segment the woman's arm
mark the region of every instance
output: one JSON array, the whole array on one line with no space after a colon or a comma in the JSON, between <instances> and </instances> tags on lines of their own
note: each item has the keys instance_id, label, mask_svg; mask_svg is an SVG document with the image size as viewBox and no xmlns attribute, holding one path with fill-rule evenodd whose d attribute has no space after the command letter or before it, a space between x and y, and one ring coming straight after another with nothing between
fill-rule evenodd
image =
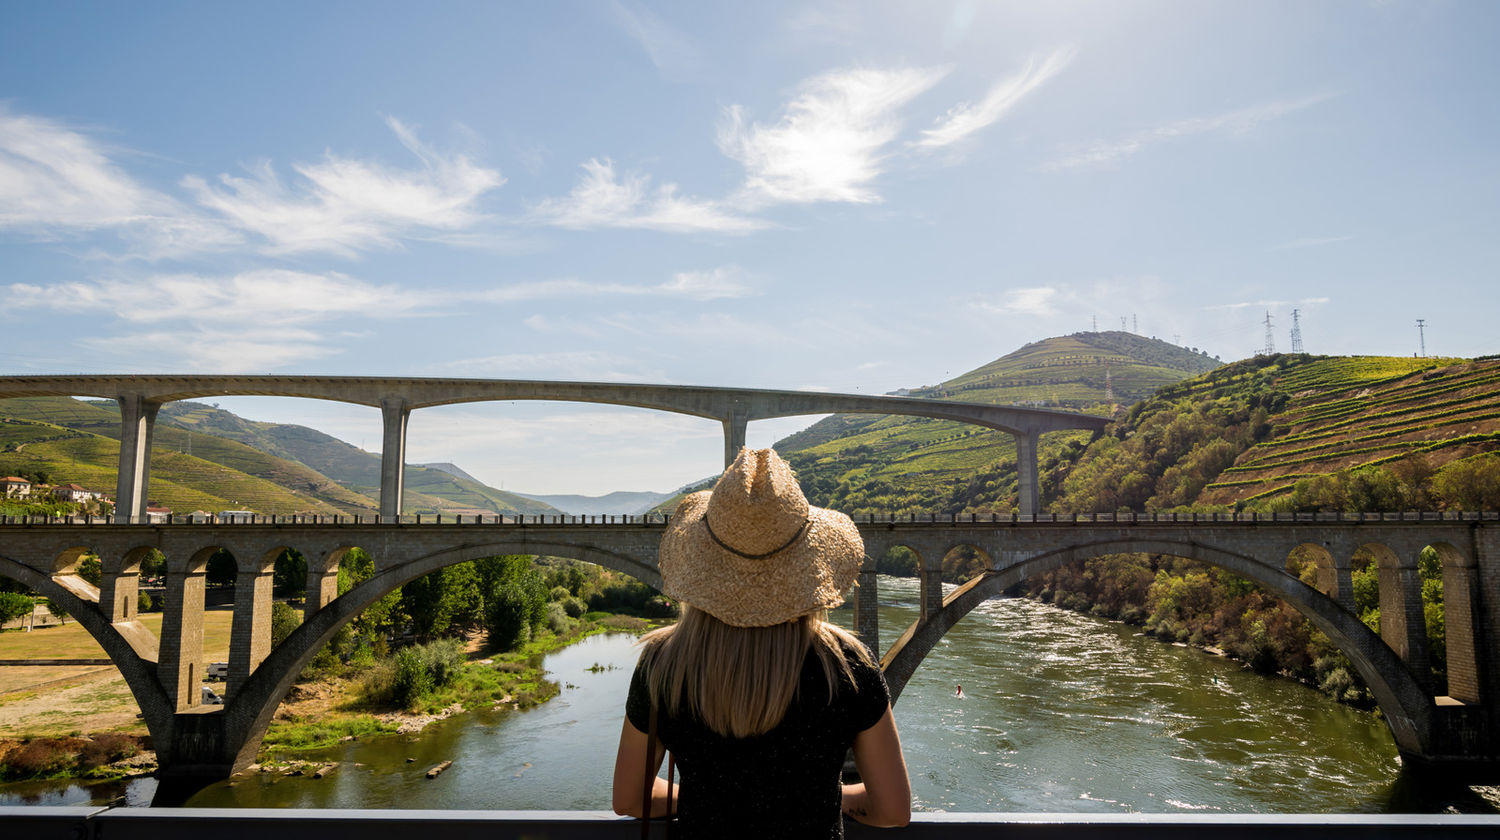
<instances>
[{"instance_id":1,"label":"woman's arm","mask_svg":"<svg viewBox=\"0 0 1500 840\"><path fill-rule=\"evenodd\" d=\"M614 773L612 803L614 812L623 816L642 817L644 793L646 755L648 747L648 735L635 728L627 717L623 724ZM653 776L651 817L667 816L669 782L658 776ZM651 760L652 773L657 772L666 750L658 741L656 753ZM676 803L676 784L671 786L674 810Z\"/></svg>"},{"instance_id":2,"label":"woman's arm","mask_svg":"<svg viewBox=\"0 0 1500 840\"><path fill-rule=\"evenodd\" d=\"M854 760L862 782L843 785L843 813L861 822L878 827L904 826L909 822L911 797L909 780L902 750L890 706L878 723L856 736L853 746Z\"/></svg>"}]
</instances>

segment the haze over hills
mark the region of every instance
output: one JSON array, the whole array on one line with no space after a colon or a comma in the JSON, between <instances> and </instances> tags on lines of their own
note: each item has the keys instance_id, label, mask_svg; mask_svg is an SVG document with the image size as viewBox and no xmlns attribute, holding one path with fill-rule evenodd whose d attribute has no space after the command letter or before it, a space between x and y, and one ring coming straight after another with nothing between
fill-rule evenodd
<instances>
[{"instance_id":1,"label":"haze over hills","mask_svg":"<svg viewBox=\"0 0 1500 840\"><path fill-rule=\"evenodd\" d=\"M589 496L572 494L542 495L516 494L553 507L565 513L575 515L639 515L652 511L663 501L672 498L675 494L645 491L619 491L599 496Z\"/></svg>"}]
</instances>

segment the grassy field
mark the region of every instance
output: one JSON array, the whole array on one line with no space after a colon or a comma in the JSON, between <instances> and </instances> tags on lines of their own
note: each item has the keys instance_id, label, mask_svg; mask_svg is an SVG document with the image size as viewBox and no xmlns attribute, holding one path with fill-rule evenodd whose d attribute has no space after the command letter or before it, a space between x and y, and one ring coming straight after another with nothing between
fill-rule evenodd
<instances>
[{"instance_id":1,"label":"grassy field","mask_svg":"<svg viewBox=\"0 0 1500 840\"><path fill-rule=\"evenodd\" d=\"M77 622L69 621L62 625L50 625L28 632L13 629L0 632L0 659L78 659L103 658L105 654L100 646ZM208 609L204 615L204 661L227 661L232 610L225 608ZM0 693L22 689L56 677L52 667L22 666L0 666ZM142 624L159 637L163 613L144 613L140 618ZM27 676L14 675L18 669L33 673ZM4 707L0 704L0 719L4 718ZM57 671L66 671L68 667L58 666Z\"/></svg>"}]
</instances>

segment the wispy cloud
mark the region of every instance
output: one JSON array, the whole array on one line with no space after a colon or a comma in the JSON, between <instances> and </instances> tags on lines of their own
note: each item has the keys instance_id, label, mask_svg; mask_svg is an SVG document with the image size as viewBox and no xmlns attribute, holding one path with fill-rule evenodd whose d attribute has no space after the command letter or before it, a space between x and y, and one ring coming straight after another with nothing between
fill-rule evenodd
<instances>
[{"instance_id":1,"label":"wispy cloud","mask_svg":"<svg viewBox=\"0 0 1500 840\"><path fill-rule=\"evenodd\" d=\"M871 185L881 173L888 146L898 137L902 124L897 112L906 103L930 89L949 72L948 68L917 69L858 69L833 71L807 81L774 124L748 123L744 108L731 105L717 134L720 150L746 167L746 180L739 199L750 207L779 203L841 202L869 203L881 200Z\"/></svg>"},{"instance_id":2,"label":"wispy cloud","mask_svg":"<svg viewBox=\"0 0 1500 840\"><path fill-rule=\"evenodd\" d=\"M652 191L649 176L632 173L617 176L612 160L591 159L582 164L584 174L567 197L546 199L532 206L530 216L533 221L573 229L587 229L604 227L650 229L674 232L714 231L729 233L743 233L769 226L764 221L726 211L717 203L678 196L676 184L664 184Z\"/></svg>"},{"instance_id":3,"label":"wispy cloud","mask_svg":"<svg viewBox=\"0 0 1500 840\"><path fill-rule=\"evenodd\" d=\"M1032 287L1008 290L1003 295L977 302L977 306L982 310L996 314L1015 315L1046 316L1057 314L1053 305L1059 294L1059 290L1051 287Z\"/></svg>"},{"instance_id":4,"label":"wispy cloud","mask_svg":"<svg viewBox=\"0 0 1500 840\"><path fill-rule=\"evenodd\" d=\"M1291 240L1274 246L1272 250L1289 250L1333 244L1350 241L1357 238L1351 235L1346 236L1324 237L1308 237Z\"/></svg>"},{"instance_id":5,"label":"wispy cloud","mask_svg":"<svg viewBox=\"0 0 1500 840\"><path fill-rule=\"evenodd\" d=\"M1136 132L1122 140L1097 142L1081 151L1044 164L1042 168L1048 172L1108 164L1135 155L1156 144L1196 135L1221 133L1242 134L1250 131L1264 123L1278 119L1321 103L1331 98L1331 94L1319 94L1301 98L1255 105L1210 117L1184 119Z\"/></svg>"},{"instance_id":6,"label":"wispy cloud","mask_svg":"<svg viewBox=\"0 0 1500 840\"><path fill-rule=\"evenodd\" d=\"M425 232L461 231L482 219L476 204L484 194L506 183L498 171L477 165L463 154L443 154L420 142L414 130L392 117L385 120L405 148L421 161L419 167L400 171L372 161L342 158L330 152L321 163L292 165L301 180L293 185L284 184L268 161L252 166L248 178L220 174L217 186L191 175L182 182L203 206L220 214L230 225L264 239L266 251L277 254L323 252L351 256L370 248L393 248L401 237Z\"/></svg>"},{"instance_id":7,"label":"wispy cloud","mask_svg":"<svg viewBox=\"0 0 1500 840\"><path fill-rule=\"evenodd\" d=\"M109 279L55 284L46 286L18 283L4 287L8 304L17 309L108 312L123 321L142 324L173 321L196 324L278 324L278 331L287 324L309 324L357 314L395 315L412 313L428 306L429 296L391 286L377 286L336 273L320 274L275 269L246 272L223 278L193 274L166 274L134 279Z\"/></svg>"},{"instance_id":8,"label":"wispy cloud","mask_svg":"<svg viewBox=\"0 0 1500 840\"><path fill-rule=\"evenodd\" d=\"M466 375L481 375L505 378L538 378L601 381L643 381L660 380L660 371L647 371L636 359L605 351L578 350L574 351L500 354L454 360L440 366L457 371L464 371Z\"/></svg>"},{"instance_id":9,"label":"wispy cloud","mask_svg":"<svg viewBox=\"0 0 1500 840\"><path fill-rule=\"evenodd\" d=\"M88 136L47 118L15 113L0 103L0 229L11 229L46 240L64 239L106 229L125 240L128 256L152 259L237 246L242 238L216 221L205 218L172 197L139 183L116 164L103 147Z\"/></svg>"},{"instance_id":10,"label":"wispy cloud","mask_svg":"<svg viewBox=\"0 0 1500 840\"><path fill-rule=\"evenodd\" d=\"M79 346L110 358L111 362L134 371L241 373L261 373L340 354L342 349L328 342L326 336L315 330L282 328L263 336L226 334L223 330L202 328L164 330L108 336L91 336L80 339Z\"/></svg>"},{"instance_id":11,"label":"wispy cloud","mask_svg":"<svg viewBox=\"0 0 1500 840\"><path fill-rule=\"evenodd\" d=\"M699 51L688 38L676 30L647 8L636 4L627 4L618 0L612 0L610 7L615 19L622 29L639 43L661 75L666 78L674 81L687 80L700 64Z\"/></svg>"},{"instance_id":12,"label":"wispy cloud","mask_svg":"<svg viewBox=\"0 0 1500 840\"><path fill-rule=\"evenodd\" d=\"M923 131L920 139L914 143L915 147L930 149L952 146L997 121L1025 97L1064 69L1073 59L1076 51L1072 48L1063 48L1054 51L1039 59L1033 56L1019 73L994 85L982 100L976 103L963 103L953 108L932 128Z\"/></svg>"},{"instance_id":13,"label":"wispy cloud","mask_svg":"<svg viewBox=\"0 0 1500 840\"><path fill-rule=\"evenodd\" d=\"M736 266L724 266L708 270L679 272L661 283L638 285L614 282L595 282L569 278L506 284L478 293L476 297L487 302L500 303L548 299L611 296L642 297L674 297L702 301L724 298L741 298L757 293L748 283L747 273Z\"/></svg>"},{"instance_id":14,"label":"wispy cloud","mask_svg":"<svg viewBox=\"0 0 1500 840\"><path fill-rule=\"evenodd\" d=\"M1248 308L1263 309L1268 309L1325 304L1331 302L1329 297L1310 297L1296 300L1265 300L1237 302L1207 306L1203 308L1210 311L1235 311Z\"/></svg>"}]
</instances>

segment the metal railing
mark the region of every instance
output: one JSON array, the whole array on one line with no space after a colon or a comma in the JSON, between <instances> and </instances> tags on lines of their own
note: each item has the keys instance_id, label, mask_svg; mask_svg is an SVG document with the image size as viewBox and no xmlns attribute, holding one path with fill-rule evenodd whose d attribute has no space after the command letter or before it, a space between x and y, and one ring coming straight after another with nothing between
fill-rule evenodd
<instances>
[{"instance_id":1,"label":"metal railing","mask_svg":"<svg viewBox=\"0 0 1500 840\"><path fill-rule=\"evenodd\" d=\"M639 837L640 822L601 811L468 811L38 807L0 807L0 823L7 837L41 840L189 840L246 836L273 836L280 840L349 840L372 837L441 836L444 840L526 838L530 840L612 840ZM902 829L874 829L846 820L846 836L854 840L923 840L1014 837L1047 840L1194 840L1207 836L1220 840L1325 840L1355 840L1479 838L1500 835L1500 815L1364 815L1124 814L919 813ZM651 836L664 838L663 823L655 823Z\"/></svg>"}]
</instances>

